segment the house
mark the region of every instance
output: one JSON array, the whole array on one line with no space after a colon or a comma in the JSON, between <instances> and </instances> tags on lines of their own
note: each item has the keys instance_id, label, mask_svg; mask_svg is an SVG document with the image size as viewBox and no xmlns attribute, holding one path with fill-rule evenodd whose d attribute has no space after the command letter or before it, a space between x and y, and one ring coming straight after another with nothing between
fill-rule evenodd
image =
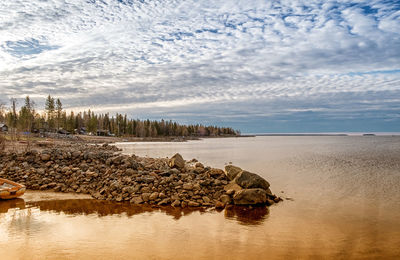
<instances>
[{"instance_id":1,"label":"house","mask_svg":"<svg viewBox=\"0 0 400 260\"><path fill-rule=\"evenodd\" d=\"M99 136L110 136L110 135L109 131L105 130L97 130L96 135Z\"/></svg>"},{"instance_id":2,"label":"house","mask_svg":"<svg viewBox=\"0 0 400 260\"><path fill-rule=\"evenodd\" d=\"M8 132L8 126L6 124L0 123L0 132Z\"/></svg>"}]
</instances>

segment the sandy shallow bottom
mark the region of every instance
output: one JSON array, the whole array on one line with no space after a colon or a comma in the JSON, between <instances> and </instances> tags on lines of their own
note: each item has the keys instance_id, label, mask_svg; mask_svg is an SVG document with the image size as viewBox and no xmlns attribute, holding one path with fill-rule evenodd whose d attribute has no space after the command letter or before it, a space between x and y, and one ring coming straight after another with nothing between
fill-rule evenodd
<instances>
[{"instance_id":1,"label":"sandy shallow bottom","mask_svg":"<svg viewBox=\"0 0 400 260\"><path fill-rule=\"evenodd\" d=\"M269 208L244 208L232 207L219 212L214 210L182 210L169 207L155 209L150 207L143 207L92 200L87 196L46 192L27 192L22 199L10 201L0 201L0 251L1 259L232 259L287 259L322 258L355 259L398 258L400 254L400 196L398 192L400 185L400 138L394 137L258 137L250 138L214 139L184 143L137 143L120 145L126 153L163 157L172 155L178 151L187 159L196 158L208 165L222 168L228 161L262 175L271 183L272 191L281 196L290 199Z\"/></svg>"}]
</instances>

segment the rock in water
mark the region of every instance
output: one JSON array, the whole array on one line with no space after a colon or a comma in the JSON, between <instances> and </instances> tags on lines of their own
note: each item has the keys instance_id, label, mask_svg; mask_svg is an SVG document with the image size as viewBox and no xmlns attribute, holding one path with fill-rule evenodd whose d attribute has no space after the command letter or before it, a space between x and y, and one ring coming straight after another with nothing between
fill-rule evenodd
<instances>
[{"instance_id":1,"label":"rock in water","mask_svg":"<svg viewBox=\"0 0 400 260\"><path fill-rule=\"evenodd\" d=\"M185 162L182 156L178 153L174 155L169 161L169 166L172 168L176 168L183 169L185 166Z\"/></svg>"},{"instance_id":2,"label":"rock in water","mask_svg":"<svg viewBox=\"0 0 400 260\"><path fill-rule=\"evenodd\" d=\"M235 177L234 182L238 184L240 186L245 189L260 188L265 190L269 190L270 184L263 178L256 174L248 172L249 171L242 171Z\"/></svg>"},{"instance_id":3,"label":"rock in water","mask_svg":"<svg viewBox=\"0 0 400 260\"><path fill-rule=\"evenodd\" d=\"M231 165L227 165L226 167L225 165L225 174L229 180L233 180L242 170L242 169L236 166Z\"/></svg>"},{"instance_id":4,"label":"rock in water","mask_svg":"<svg viewBox=\"0 0 400 260\"><path fill-rule=\"evenodd\" d=\"M251 189L246 189L239 191L235 194L233 198L235 206L236 205L247 205L262 204L266 203L267 199L267 194L265 190L258 188L255 188Z\"/></svg>"}]
</instances>

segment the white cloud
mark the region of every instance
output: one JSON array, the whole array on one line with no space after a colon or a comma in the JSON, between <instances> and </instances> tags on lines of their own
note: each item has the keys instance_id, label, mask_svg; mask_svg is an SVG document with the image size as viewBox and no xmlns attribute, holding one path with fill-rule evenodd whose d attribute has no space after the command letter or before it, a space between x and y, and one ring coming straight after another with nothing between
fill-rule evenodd
<instances>
[{"instance_id":1,"label":"white cloud","mask_svg":"<svg viewBox=\"0 0 400 260\"><path fill-rule=\"evenodd\" d=\"M335 111L333 100L329 109L324 107L326 101L321 97L350 93L359 93L367 98L378 91L383 95L374 97L381 111L392 108L394 104L385 102L389 91L392 98L400 98L400 43L399 4L383 1L186 1L71 1L63 0L29 1L3 0L0 5L0 102L5 102L11 97L35 96L39 105L47 94L60 96L66 105L71 108L123 109L128 112L159 107L159 116L169 117L181 109L181 114L190 106L205 104L212 109L219 106L245 114L252 110L250 103L254 100L261 104L280 101L289 106L287 111L303 111L308 97L313 97L313 103L307 104L316 111ZM260 105L277 113L284 112L283 107L271 107ZM353 98L347 101L356 104L362 99L355 95L347 94ZM377 71L392 71L392 73L370 73ZM358 108L368 109L367 104ZM283 101L290 97L290 103ZM234 110L240 106L242 111Z\"/></svg>"}]
</instances>

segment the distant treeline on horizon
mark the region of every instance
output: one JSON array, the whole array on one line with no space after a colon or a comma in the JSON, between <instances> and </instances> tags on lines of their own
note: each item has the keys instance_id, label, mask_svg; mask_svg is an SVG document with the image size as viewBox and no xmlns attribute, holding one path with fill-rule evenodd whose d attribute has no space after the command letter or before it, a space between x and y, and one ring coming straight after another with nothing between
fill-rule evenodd
<instances>
[{"instance_id":1,"label":"distant treeline on horizon","mask_svg":"<svg viewBox=\"0 0 400 260\"><path fill-rule=\"evenodd\" d=\"M109 113L101 114L96 114L90 110L77 113L72 111L68 114L63 108L60 99L55 99L49 95L46 100L44 112L40 114L35 111L35 104L28 96L25 98L24 105L17 111L16 99L11 99L11 106L8 112L4 106L0 106L0 123L5 123L12 129L25 132L37 132L41 130L52 131L61 129L70 133L89 133L105 135L145 137L178 136L233 136L240 135L240 132L229 127L206 126L201 124L189 125L180 124L176 122L160 120L149 120L129 119L126 114L123 115L118 113L110 117Z\"/></svg>"}]
</instances>

